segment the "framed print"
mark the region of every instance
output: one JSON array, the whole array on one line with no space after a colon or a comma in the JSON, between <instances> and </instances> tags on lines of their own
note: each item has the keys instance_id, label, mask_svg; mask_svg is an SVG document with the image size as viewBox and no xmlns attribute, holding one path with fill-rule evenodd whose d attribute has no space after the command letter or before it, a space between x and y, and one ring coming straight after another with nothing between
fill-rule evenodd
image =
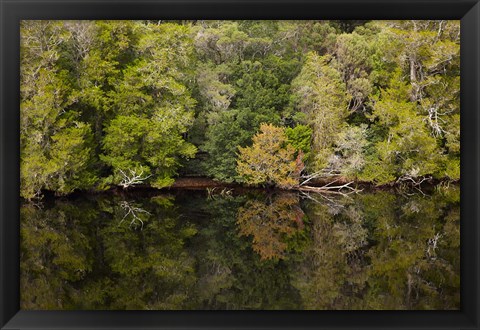
<instances>
[{"instance_id":1,"label":"framed print","mask_svg":"<svg viewBox=\"0 0 480 330\"><path fill-rule=\"evenodd\" d=\"M382 1L257 1L163 0L33 1L1 0L1 169L0 329L75 328L79 329L314 328L479 329L479 315L479 112L480 4L476 0Z\"/></svg>"}]
</instances>

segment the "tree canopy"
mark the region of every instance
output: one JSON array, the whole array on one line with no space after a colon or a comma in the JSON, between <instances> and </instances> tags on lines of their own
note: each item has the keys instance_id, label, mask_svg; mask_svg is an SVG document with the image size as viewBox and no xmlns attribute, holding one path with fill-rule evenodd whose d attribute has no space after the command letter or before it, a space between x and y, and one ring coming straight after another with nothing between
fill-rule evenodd
<instances>
[{"instance_id":1,"label":"tree canopy","mask_svg":"<svg viewBox=\"0 0 480 330\"><path fill-rule=\"evenodd\" d=\"M21 196L27 199L39 198L46 189L63 196L77 190L102 190L110 187L143 184L159 188L171 185L179 174L206 176L222 181L290 187L298 166L295 162L301 157L303 171L335 174L350 179L381 184L421 180L428 177L458 181L460 173L460 21L431 20L395 21L42 21L23 20L21 24L20 110L21 150ZM276 167L276 173L268 173L262 163Z\"/></svg>"}]
</instances>

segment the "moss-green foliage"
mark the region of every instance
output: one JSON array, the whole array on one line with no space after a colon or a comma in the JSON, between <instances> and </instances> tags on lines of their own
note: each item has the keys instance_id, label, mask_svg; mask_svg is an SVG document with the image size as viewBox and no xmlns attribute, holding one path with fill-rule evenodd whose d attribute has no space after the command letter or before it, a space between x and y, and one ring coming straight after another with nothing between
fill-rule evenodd
<instances>
[{"instance_id":1,"label":"moss-green foliage","mask_svg":"<svg viewBox=\"0 0 480 330\"><path fill-rule=\"evenodd\" d=\"M460 175L460 92L459 21L178 21L164 22L142 21L45 21L22 21L21 33L21 196L30 199L41 196L43 190L52 190L61 195L80 189L103 189L125 182L124 173L142 173L140 182L159 187L171 185L177 173L209 176L221 181L242 181L235 171L239 148L250 145L262 122L285 127L288 138L297 151L302 149L306 172L323 171L381 184L432 176L441 179L458 180Z\"/></svg>"},{"instance_id":2,"label":"moss-green foliage","mask_svg":"<svg viewBox=\"0 0 480 330\"><path fill-rule=\"evenodd\" d=\"M184 140L182 136L192 124L194 102L184 82L190 74L193 48L191 39L188 33L188 27L172 24L140 26L137 27L139 35L136 58L123 72L123 81L114 88L113 104L118 114L105 129L103 144L105 155L101 158L115 170L114 183L120 182L119 170L126 171L132 169L142 168L144 173L153 175L149 182L156 187L163 187L171 184L181 157L193 157L196 151L195 147Z\"/></svg>"},{"instance_id":3,"label":"moss-green foliage","mask_svg":"<svg viewBox=\"0 0 480 330\"><path fill-rule=\"evenodd\" d=\"M29 21L22 24L22 153L21 158L22 196L29 199L41 195L41 189L52 190L59 194L67 194L75 189L106 188L110 183L118 184L125 178L119 173L133 171L142 174L152 186L162 187L171 184L182 159L194 157L197 147L185 141L185 134L193 122L195 102L186 85L192 75L194 57L192 40L189 27L176 24L151 25L138 22L111 21L79 22L46 22Z\"/></svg>"},{"instance_id":4,"label":"moss-green foliage","mask_svg":"<svg viewBox=\"0 0 480 330\"><path fill-rule=\"evenodd\" d=\"M285 134L287 137L288 143L294 147L297 152L302 151L303 155L302 160L308 162L309 158L311 155L311 147L312 131L310 127L305 125L298 125L292 128L288 126L285 130Z\"/></svg>"},{"instance_id":5,"label":"moss-green foliage","mask_svg":"<svg viewBox=\"0 0 480 330\"><path fill-rule=\"evenodd\" d=\"M292 86L296 97L296 105L298 110L306 114L306 123L312 127L312 145L313 153L312 166L316 171L328 166L329 157L333 154L332 147L335 136L344 128L348 108L345 82L342 81L340 72L335 67L335 60L331 55L319 56L316 52L311 52L307 54L306 60L301 72L294 81Z\"/></svg>"},{"instance_id":6,"label":"moss-green foliage","mask_svg":"<svg viewBox=\"0 0 480 330\"><path fill-rule=\"evenodd\" d=\"M63 69L60 60L62 56L61 47L71 38L71 34L59 22L41 21L27 21L22 25L21 54L21 117L21 196L30 199L41 195L41 189L49 189L61 194L69 193L77 188L88 188L96 181L92 172L91 161L93 145L91 137L92 133L90 124L82 121L80 114L72 109L75 102L72 85L67 71Z\"/></svg>"},{"instance_id":7,"label":"moss-green foliage","mask_svg":"<svg viewBox=\"0 0 480 330\"><path fill-rule=\"evenodd\" d=\"M400 71L394 76L391 88L381 91L380 96L376 101L373 109L371 119L387 133L385 138L375 143L375 153L382 162L369 162L361 176L365 180L386 183L396 178L408 177L413 178L430 174L437 174L442 155L434 137L430 135L421 115L419 115L417 105L408 101L408 84L401 82ZM386 173L379 169L384 164L390 170Z\"/></svg>"}]
</instances>

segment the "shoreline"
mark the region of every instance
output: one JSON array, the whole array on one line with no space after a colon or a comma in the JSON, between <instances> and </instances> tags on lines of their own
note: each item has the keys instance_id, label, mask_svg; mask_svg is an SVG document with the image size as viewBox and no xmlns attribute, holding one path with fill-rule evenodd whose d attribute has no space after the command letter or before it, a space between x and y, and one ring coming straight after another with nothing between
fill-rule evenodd
<instances>
[{"instance_id":1,"label":"shoreline","mask_svg":"<svg viewBox=\"0 0 480 330\"><path fill-rule=\"evenodd\" d=\"M219 194L225 190L233 192L262 191L300 192L302 191L318 193L338 193L333 190L314 190L317 188L335 183L335 185L343 185L351 183L351 187L357 190L357 193L377 191L387 191L405 188L429 193L437 186L443 183L448 183L456 186L460 186L460 180L454 180L456 181L433 179L423 182L420 186L423 190L420 189L412 183L393 183L381 185L376 185L371 182L354 181L341 177L321 178L311 181L308 186L301 186L289 189L284 189L277 187L266 187L250 186L239 183L229 183L217 181L207 177L179 177L171 186L162 188L157 188L147 185L136 185L126 188L115 186L105 190L78 190L66 195L56 195L54 191L50 191L46 190L42 192L44 197L39 199L48 198L69 198L82 195L100 195L104 194L127 195L138 193L165 193L171 191L190 191L206 191L210 190L211 193ZM20 198L25 201L29 201L28 200Z\"/></svg>"}]
</instances>

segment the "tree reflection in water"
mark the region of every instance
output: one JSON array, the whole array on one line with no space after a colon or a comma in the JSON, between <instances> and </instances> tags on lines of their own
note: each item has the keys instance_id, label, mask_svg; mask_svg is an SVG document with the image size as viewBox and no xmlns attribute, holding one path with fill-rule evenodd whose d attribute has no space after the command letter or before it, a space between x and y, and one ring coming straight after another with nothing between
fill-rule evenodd
<instances>
[{"instance_id":1,"label":"tree reflection in water","mask_svg":"<svg viewBox=\"0 0 480 330\"><path fill-rule=\"evenodd\" d=\"M271 259L284 259L287 246L286 239L293 236L296 232L304 229L303 219L304 213L299 205L299 195L291 193L284 193L274 196L268 196L263 200L258 199L254 200L248 200L244 207L239 208L237 219L240 234L253 237L252 244L253 250L259 254L262 260Z\"/></svg>"},{"instance_id":2,"label":"tree reflection in water","mask_svg":"<svg viewBox=\"0 0 480 330\"><path fill-rule=\"evenodd\" d=\"M460 305L460 234L459 187L439 187L429 195L410 195L381 191L315 201L290 193L250 192L208 199L204 192L177 192L170 195L85 196L70 199L47 201L42 209L25 203L21 208L21 308L30 310L57 309L277 309L458 309Z\"/></svg>"}]
</instances>

